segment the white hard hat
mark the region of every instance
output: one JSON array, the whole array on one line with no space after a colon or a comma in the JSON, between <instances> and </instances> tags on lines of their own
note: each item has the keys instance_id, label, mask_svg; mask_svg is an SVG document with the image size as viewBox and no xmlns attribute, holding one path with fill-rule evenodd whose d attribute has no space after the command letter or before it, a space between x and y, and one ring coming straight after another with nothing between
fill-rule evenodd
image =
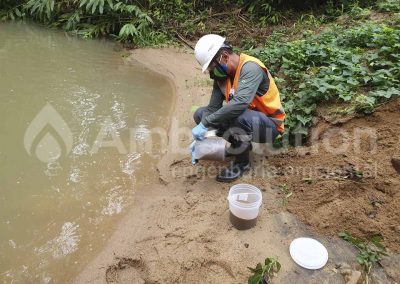
<instances>
[{"instance_id":1,"label":"white hard hat","mask_svg":"<svg viewBox=\"0 0 400 284\"><path fill-rule=\"evenodd\" d=\"M195 49L195 55L196 59L198 62L202 67L202 72L204 73L207 69L213 58L224 44L225 38L218 35L212 34L208 34L200 38L196 44Z\"/></svg>"}]
</instances>

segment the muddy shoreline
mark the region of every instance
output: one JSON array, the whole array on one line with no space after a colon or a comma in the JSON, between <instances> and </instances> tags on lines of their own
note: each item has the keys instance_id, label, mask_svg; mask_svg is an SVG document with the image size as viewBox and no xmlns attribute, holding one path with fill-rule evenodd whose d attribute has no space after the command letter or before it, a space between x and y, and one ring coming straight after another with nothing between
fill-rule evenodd
<instances>
[{"instance_id":1,"label":"muddy shoreline","mask_svg":"<svg viewBox=\"0 0 400 284\"><path fill-rule=\"evenodd\" d=\"M335 202L341 188L354 183L353 181L334 181L327 186L327 181L312 180L312 185L303 182L301 177L289 177L284 174L264 175L269 168L283 169L289 160L295 165L323 163L320 156L312 154L311 149L304 149L303 153L291 152L269 157L263 154L252 155L254 170L235 183L252 183L263 191L263 204L257 225L250 230L240 231L233 228L229 221L229 212L226 198L230 185L215 182L214 175L225 163L201 162L196 168L191 165L187 149L191 139L190 130L193 124L193 107L207 104L211 87L207 81L207 76L202 74L190 50L164 49L142 49L133 51L128 59L137 62L166 77L175 89L175 96L169 128L169 141L179 141L168 147L153 174L158 174L160 182L140 189L135 193L133 205L122 219L105 247L94 260L89 263L75 279L75 283L246 283L249 276L248 266L253 267L267 257L277 257L282 265L282 269L275 279L276 283L347 283L339 267L343 263L347 263L352 271L361 270L355 260L356 252L354 248L337 237L336 232L341 229L338 224L350 216L354 216L354 212ZM316 271L303 270L291 260L288 249L293 238L313 235L327 247L329 254L329 261L323 269ZM399 267L394 256L386 260L387 266L374 269L375 278L383 279L381 283L395 283ZM379 216L387 215L386 222L397 222L396 216L386 212L398 206L399 194L394 191L398 185L393 174L386 166L379 170L388 171L391 176L390 193L394 201L388 209L381 205ZM294 193L285 205L280 187L285 182ZM359 206L364 209L368 207L363 202L365 196L357 190L357 183L353 187ZM396 241L387 223L381 223L386 235ZM333 221L326 227L317 225L326 223L329 213ZM355 222L368 222L355 217L350 225L357 226ZM183 129L178 138L174 137L174 129ZM314 211L320 212L321 217L306 214ZM339 166L342 158L331 158ZM393 243L388 243L395 253L397 248ZM343 217L336 212L343 210ZM346 159L351 162L352 155ZM394 112L399 108L395 104ZM322 190L328 188L328 193ZM326 203L329 207L323 208Z\"/></svg>"}]
</instances>

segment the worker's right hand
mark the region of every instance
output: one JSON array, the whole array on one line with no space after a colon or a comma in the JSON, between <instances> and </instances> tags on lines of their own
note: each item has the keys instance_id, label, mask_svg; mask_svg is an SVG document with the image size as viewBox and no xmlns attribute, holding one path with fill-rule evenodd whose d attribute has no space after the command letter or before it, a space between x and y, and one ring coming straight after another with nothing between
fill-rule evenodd
<instances>
[{"instance_id":1,"label":"worker's right hand","mask_svg":"<svg viewBox=\"0 0 400 284\"><path fill-rule=\"evenodd\" d=\"M192 164L194 165L198 162L197 161L195 158L195 149L194 144L195 146L195 141L194 141L190 144L189 148L189 152L190 150Z\"/></svg>"},{"instance_id":2,"label":"worker's right hand","mask_svg":"<svg viewBox=\"0 0 400 284\"><path fill-rule=\"evenodd\" d=\"M208 128L207 128L200 122L197 126L192 129L192 134L195 140L203 140L207 131L208 131Z\"/></svg>"}]
</instances>

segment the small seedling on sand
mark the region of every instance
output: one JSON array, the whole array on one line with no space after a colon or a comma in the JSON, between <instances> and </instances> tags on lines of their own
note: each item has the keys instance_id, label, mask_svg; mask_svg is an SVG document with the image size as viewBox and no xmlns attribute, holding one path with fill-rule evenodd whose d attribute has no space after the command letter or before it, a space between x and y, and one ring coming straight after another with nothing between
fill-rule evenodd
<instances>
[{"instance_id":1,"label":"small seedling on sand","mask_svg":"<svg viewBox=\"0 0 400 284\"><path fill-rule=\"evenodd\" d=\"M311 177L306 177L302 179L303 181L309 184L311 184L313 180Z\"/></svg>"},{"instance_id":2,"label":"small seedling on sand","mask_svg":"<svg viewBox=\"0 0 400 284\"><path fill-rule=\"evenodd\" d=\"M280 191L282 192L284 196L283 197L283 204L286 205L288 201L288 200L293 194L293 192L289 191L289 189L287 185L288 184L283 184L279 186Z\"/></svg>"},{"instance_id":3,"label":"small seedling on sand","mask_svg":"<svg viewBox=\"0 0 400 284\"><path fill-rule=\"evenodd\" d=\"M367 275L366 279L366 283L368 283L368 276L370 273L373 264L380 261L383 256L387 255L385 247L381 244L381 240L382 240L381 236L374 236L369 240L365 241L352 236L353 235L343 232L338 234L340 237L353 245L358 249L357 262L362 265Z\"/></svg>"},{"instance_id":4,"label":"small seedling on sand","mask_svg":"<svg viewBox=\"0 0 400 284\"><path fill-rule=\"evenodd\" d=\"M355 177L359 179L362 179L364 176L363 172L361 171L355 171Z\"/></svg>"},{"instance_id":5,"label":"small seedling on sand","mask_svg":"<svg viewBox=\"0 0 400 284\"><path fill-rule=\"evenodd\" d=\"M248 284L271 284L272 282L271 280L274 274L279 272L281 268L281 264L274 258L266 258L264 264L260 263L257 264L256 268L252 268L248 267L248 268L253 274L248 280Z\"/></svg>"}]
</instances>

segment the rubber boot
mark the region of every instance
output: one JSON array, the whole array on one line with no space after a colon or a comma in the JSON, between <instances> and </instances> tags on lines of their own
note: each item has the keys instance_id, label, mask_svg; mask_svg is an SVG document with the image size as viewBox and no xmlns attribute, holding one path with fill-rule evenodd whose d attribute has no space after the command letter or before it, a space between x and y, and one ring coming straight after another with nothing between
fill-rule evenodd
<instances>
[{"instance_id":1,"label":"rubber boot","mask_svg":"<svg viewBox=\"0 0 400 284\"><path fill-rule=\"evenodd\" d=\"M216 180L220 182L230 182L234 181L242 176L246 172L250 169L250 165L249 156L251 149L252 151L252 146L251 142L240 142L231 144L231 149L228 148L226 155L235 157L234 161L229 167L225 168L217 175ZM235 153L240 148L244 149L239 153Z\"/></svg>"}]
</instances>

